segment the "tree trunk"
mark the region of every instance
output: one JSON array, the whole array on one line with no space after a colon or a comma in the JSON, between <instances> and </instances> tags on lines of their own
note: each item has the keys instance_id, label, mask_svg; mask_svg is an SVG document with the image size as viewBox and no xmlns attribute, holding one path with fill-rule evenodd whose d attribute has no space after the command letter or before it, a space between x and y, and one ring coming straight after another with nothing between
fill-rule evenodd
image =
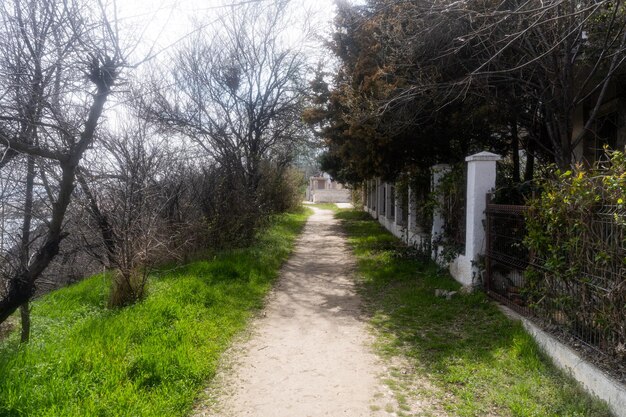
<instances>
[{"instance_id":1,"label":"tree trunk","mask_svg":"<svg viewBox=\"0 0 626 417\"><path fill-rule=\"evenodd\" d=\"M21 343L28 343L30 338L30 329L31 325L30 316L30 308L28 300L20 306L21 326L21 340L20 338Z\"/></svg>"},{"instance_id":2,"label":"tree trunk","mask_svg":"<svg viewBox=\"0 0 626 417\"><path fill-rule=\"evenodd\" d=\"M534 174L535 157L534 156L535 147L533 141L529 141L527 150L526 155L526 163L524 175L524 182L532 181Z\"/></svg>"},{"instance_id":3,"label":"tree trunk","mask_svg":"<svg viewBox=\"0 0 626 417\"><path fill-rule=\"evenodd\" d=\"M96 60L93 70L91 80L98 88L91 105L84 129L80 136L80 140L72 148L70 153L60 160L60 164L62 172L59 184L57 198L54 203L45 241L34 256L27 269L22 268L9 280L5 297L0 300L0 323L4 321L23 304L28 301L34 294L36 281L58 253L60 242L67 236L62 231L65 215L73 193L77 167L84 153L93 140L98 121L102 113L114 79L114 73L106 67L107 61L101 66Z\"/></svg>"},{"instance_id":4,"label":"tree trunk","mask_svg":"<svg viewBox=\"0 0 626 417\"><path fill-rule=\"evenodd\" d=\"M20 248L20 269L25 271L29 269L31 237L32 212L33 208L33 192L35 172L35 163L34 156L30 155L27 158L27 170L25 198L23 217L22 232ZM30 332L30 315L29 311L28 300L20 307L21 325L21 342L26 344L29 340Z\"/></svg>"},{"instance_id":5,"label":"tree trunk","mask_svg":"<svg viewBox=\"0 0 626 417\"><path fill-rule=\"evenodd\" d=\"M77 180L79 183L89 202L89 209L91 214L96 220L105 248L107 260L106 268L111 269L119 265L116 258L117 251L115 234L107 216L101 211L94 195L88 185L84 177L82 170L78 168L77 173Z\"/></svg>"},{"instance_id":6,"label":"tree trunk","mask_svg":"<svg viewBox=\"0 0 626 417\"><path fill-rule=\"evenodd\" d=\"M513 165L513 182L516 184L520 183L520 172L519 149L519 141L518 126L517 115L514 114L511 119L511 146Z\"/></svg>"}]
</instances>

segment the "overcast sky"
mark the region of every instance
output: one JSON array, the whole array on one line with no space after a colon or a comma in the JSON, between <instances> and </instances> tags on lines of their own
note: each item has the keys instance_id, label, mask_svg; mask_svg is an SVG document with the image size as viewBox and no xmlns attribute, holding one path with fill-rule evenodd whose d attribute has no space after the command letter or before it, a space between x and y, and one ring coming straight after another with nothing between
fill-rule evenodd
<instances>
[{"instance_id":1,"label":"overcast sky","mask_svg":"<svg viewBox=\"0 0 626 417\"><path fill-rule=\"evenodd\" d=\"M117 7L118 18L125 33L130 35L129 38L142 40L134 59L145 56L150 49L154 52L167 51L181 39L190 34L198 24L209 25L217 19L220 13L228 10L231 6L248 0L131 0L121 1L117 0ZM303 30L306 15L318 29L320 35L326 34L333 16L335 8L333 0L291 0L291 10L295 17L292 29L294 38L300 38ZM272 0L257 0L263 3L270 4Z\"/></svg>"}]
</instances>

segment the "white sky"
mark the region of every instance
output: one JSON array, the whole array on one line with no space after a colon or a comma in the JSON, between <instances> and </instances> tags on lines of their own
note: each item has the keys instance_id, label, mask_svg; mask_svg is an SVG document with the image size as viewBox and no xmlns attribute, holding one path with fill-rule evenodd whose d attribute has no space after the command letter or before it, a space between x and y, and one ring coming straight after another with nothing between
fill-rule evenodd
<instances>
[{"instance_id":1,"label":"white sky","mask_svg":"<svg viewBox=\"0 0 626 417\"><path fill-rule=\"evenodd\" d=\"M142 39L134 58L139 59L145 56L150 49L154 52L166 50L180 39L191 33L198 23L204 25L215 21L220 13L228 10L231 5L239 3L246 0L117 0L117 12L123 33L134 39ZM292 28L294 38L301 38L306 15L309 19L318 30L319 34L323 36L328 35L335 8L333 0L291 0L291 7L295 17L295 22ZM315 54L315 49L321 52L321 45L313 45L311 53ZM260 2L270 4L272 0L260 0Z\"/></svg>"},{"instance_id":2,"label":"white sky","mask_svg":"<svg viewBox=\"0 0 626 417\"><path fill-rule=\"evenodd\" d=\"M192 33L198 25L209 25L216 22L220 13L228 12L231 5L250 0L109 0L108 6L115 4L123 51L128 51L128 47L134 47L140 41L128 62L134 64L145 59L148 55L156 53L155 61L166 60L175 49L178 43ZM308 24L315 27L318 37L317 41L307 42L303 50L307 57L312 68L321 61L330 68L334 63L334 57L322 44L321 38L327 39L330 32L331 24L335 11L334 0L290 0L290 10L293 15L293 24L286 32L290 42L296 42L304 36L305 22L308 18ZM127 109L118 106L120 102L116 101L116 97L112 97L110 103L112 111L108 113L107 122L113 129L128 118ZM261 3L271 4L273 0L260 0ZM141 72L141 67L131 71Z\"/></svg>"}]
</instances>

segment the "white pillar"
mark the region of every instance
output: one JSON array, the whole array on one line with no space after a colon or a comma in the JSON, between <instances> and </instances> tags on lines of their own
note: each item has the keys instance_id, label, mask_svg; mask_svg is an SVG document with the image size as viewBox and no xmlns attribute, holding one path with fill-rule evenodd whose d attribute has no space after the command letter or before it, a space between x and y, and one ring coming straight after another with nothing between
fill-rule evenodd
<instances>
[{"instance_id":1,"label":"white pillar","mask_svg":"<svg viewBox=\"0 0 626 417\"><path fill-rule=\"evenodd\" d=\"M368 199L369 193L368 184L368 180L365 180L361 182L361 186L359 187L361 191L362 201L362 209L365 211L369 211Z\"/></svg>"},{"instance_id":2,"label":"white pillar","mask_svg":"<svg viewBox=\"0 0 626 417\"><path fill-rule=\"evenodd\" d=\"M380 218L381 215L385 216L386 214L385 209L386 197L385 199L386 193L386 184L379 178L377 181L378 196L377 213Z\"/></svg>"},{"instance_id":3,"label":"white pillar","mask_svg":"<svg viewBox=\"0 0 626 417\"><path fill-rule=\"evenodd\" d=\"M466 234L465 255L471 263L478 260L479 256L484 254L485 250L485 231L484 226L486 203L486 194L496 187L496 164L501 158L499 155L488 152L481 152L467 157L466 161L468 165L467 169L466 220Z\"/></svg>"},{"instance_id":4,"label":"white pillar","mask_svg":"<svg viewBox=\"0 0 626 417\"><path fill-rule=\"evenodd\" d=\"M405 223L403 219L404 215L403 210L403 206L404 202L403 201L402 194L398 192L398 188L396 186L395 188L395 223L400 226L407 226L403 223Z\"/></svg>"},{"instance_id":5,"label":"white pillar","mask_svg":"<svg viewBox=\"0 0 626 417\"><path fill-rule=\"evenodd\" d=\"M376 181L376 217L379 218L384 211L384 183L379 179L381 178L377 178Z\"/></svg>"},{"instance_id":6,"label":"white pillar","mask_svg":"<svg viewBox=\"0 0 626 417\"><path fill-rule=\"evenodd\" d=\"M413 191L411 186L408 187L407 198L408 202L407 207L408 208L407 225L406 224L409 234L416 232L416 205Z\"/></svg>"},{"instance_id":7,"label":"white pillar","mask_svg":"<svg viewBox=\"0 0 626 417\"><path fill-rule=\"evenodd\" d=\"M395 209L393 206L393 199L395 198L392 192L392 190L393 184L389 183L385 183L386 191L386 195L385 193L386 198L385 205L386 203L385 210L385 217L388 219L393 219L393 217L395 213Z\"/></svg>"}]
</instances>

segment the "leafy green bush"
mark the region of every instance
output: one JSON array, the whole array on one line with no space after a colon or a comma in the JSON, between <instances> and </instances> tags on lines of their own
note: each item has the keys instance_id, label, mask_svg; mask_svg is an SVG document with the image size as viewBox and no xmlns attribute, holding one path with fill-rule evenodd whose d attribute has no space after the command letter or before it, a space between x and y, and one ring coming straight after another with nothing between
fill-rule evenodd
<instances>
[{"instance_id":1,"label":"leafy green bush","mask_svg":"<svg viewBox=\"0 0 626 417\"><path fill-rule=\"evenodd\" d=\"M607 153L608 158L587 170L581 166L564 172L555 169L552 176L541 184L544 192L538 197L529 201L530 209L527 216L527 235L525 243L531 251L531 264L526 273L527 285L526 292L531 305L541 316L558 325L565 328L606 352L626 358L626 275L626 157L623 152L612 151Z\"/></svg>"}]
</instances>

